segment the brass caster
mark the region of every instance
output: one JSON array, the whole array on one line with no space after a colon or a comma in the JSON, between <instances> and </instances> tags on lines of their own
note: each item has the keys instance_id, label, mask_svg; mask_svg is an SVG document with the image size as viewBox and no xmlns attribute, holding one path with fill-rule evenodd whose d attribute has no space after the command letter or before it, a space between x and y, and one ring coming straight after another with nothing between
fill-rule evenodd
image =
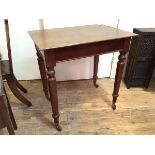
<instances>
[{"instance_id":1,"label":"brass caster","mask_svg":"<svg viewBox=\"0 0 155 155\"><path fill-rule=\"evenodd\" d=\"M58 131L62 131L62 128L59 123L55 123L55 127Z\"/></svg>"},{"instance_id":2,"label":"brass caster","mask_svg":"<svg viewBox=\"0 0 155 155\"><path fill-rule=\"evenodd\" d=\"M112 105L112 109L115 110L116 110L116 106L114 102Z\"/></svg>"}]
</instances>

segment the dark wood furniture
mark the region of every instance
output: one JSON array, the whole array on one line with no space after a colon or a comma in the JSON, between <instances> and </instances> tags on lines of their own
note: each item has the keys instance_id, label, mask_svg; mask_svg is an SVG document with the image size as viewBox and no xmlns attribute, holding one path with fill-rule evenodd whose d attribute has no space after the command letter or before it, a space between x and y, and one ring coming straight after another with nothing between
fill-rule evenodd
<instances>
[{"instance_id":1,"label":"dark wood furniture","mask_svg":"<svg viewBox=\"0 0 155 155\"><path fill-rule=\"evenodd\" d=\"M99 59L99 55L113 52L114 51L120 51L119 59L115 81L113 95L112 108L116 110L116 102L118 95L121 79L122 75L127 52L130 44L130 40L132 36L135 36L135 34L113 28L108 26L102 25L91 25L87 26L83 26L73 27L54 29L34 31L30 31L29 33L33 41L34 41L37 52L40 71L43 85L43 89L47 98L50 99L53 113L54 122L57 130L61 131L62 128L59 124L59 116L57 91L56 83L55 70L56 63L63 61L67 61L73 59L85 57L94 56L94 73L93 80L95 87L98 87L97 82L96 84L97 78L98 65Z\"/></svg>"},{"instance_id":2,"label":"dark wood furniture","mask_svg":"<svg viewBox=\"0 0 155 155\"><path fill-rule=\"evenodd\" d=\"M10 135L14 135L16 133L13 131L17 129L17 125L12 111L8 98L6 92L4 88L2 77L1 68L1 54L0 57L0 128L8 127L7 128Z\"/></svg>"},{"instance_id":3,"label":"dark wood furniture","mask_svg":"<svg viewBox=\"0 0 155 155\"><path fill-rule=\"evenodd\" d=\"M137 34L139 34L139 36L133 37L130 48L130 50L127 65L125 76L125 81L127 88L133 87L136 86L143 86L147 88L148 88L150 80L152 76L155 65L155 28L134 28L133 32Z\"/></svg>"},{"instance_id":4,"label":"dark wood furniture","mask_svg":"<svg viewBox=\"0 0 155 155\"><path fill-rule=\"evenodd\" d=\"M10 42L9 27L8 20L6 19L4 20L6 35L7 46L8 52L8 56L9 60L2 60L2 72L3 80L6 80L7 82L9 87L15 96L22 102L28 106L32 106L32 103L25 98L20 92L18 89L20 89L22 92L27 93L27 91L17 80L14 74L13 69L12 61L11 48Z\"/></svg>"}]
</instances>

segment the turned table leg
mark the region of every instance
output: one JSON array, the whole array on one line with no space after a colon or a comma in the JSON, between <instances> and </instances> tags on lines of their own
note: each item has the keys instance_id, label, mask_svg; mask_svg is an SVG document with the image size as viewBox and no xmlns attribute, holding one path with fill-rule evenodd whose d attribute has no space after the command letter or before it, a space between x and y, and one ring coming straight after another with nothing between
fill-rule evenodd
<instances>
[{"instance_id":1,"label":"turned table leg","mask_svg":"<svg viewBox=\"0 0 155 155\"><path fill-rule=\"evenodd\" d=\"M52 115L54 119L55 126L58 131L61 131L62 129L60 125L59 124L59 117L60 115L58 109L58 103L57 90L56 83L55 72L54 68L48 68L47 74L48 76L49 90L51 99L51 103L52 107L53 115Z\"/></svg>"},{"instance_id":2,"label":"turned table leg","mask_svg":"<svg viewBox=\"0 0 155 155\"><path fill-rule=\"evenodd\" d=\"M117 67L114 86L113 96L112 94L113 98L112 105L113 110L117 109L116 108L116 102L119 95L118 92L119 94L119 90L121 82L123 71L126 58L126 52L122 51L121 50L119 57L118 58L119 60L117 64Z\"/></svg>"},{"instance_id":3,"label":"turned table leg","mask_svg":"<svg viewBox=\"0 0 155 155\"><path fill-rule=\"evenodd\" d=\"M49 54L48 53L48 52L45 52L46 65L47 69L48 85L50 97L52 109L53 114L52 116L54 120L55 126L58 131L61 131L62 129L59 123L59 118L60 116L58 106L58 102L57 89L56 82L55 71L54 67L56 66L56 63L54 55L52 52Z\"/></svg>"},{"instance_id":4,"label":"turned table leg","mask_svg":"<svg viewBox=\"0 0 155 155\"><path fill-rule=\"evenodd\" d=\"M48 91L48 84L47 79L45 66L44 61L42 57L39 52L40 51L37 51L38 61L39 68L42 82L43 88L43 90L47 99L49 100L50 99Z\"/></svg>"},{"instance_id":5,"label":"turned table leg","mask_svg":"<svg viewBox=\"0 0 155 155\"><path fill-rule=\"evenodd\" d=\"M95 56L94 57L94 72L93 79L93 83L96 88L100 87L99 86L97 83L98 75L97 77L98 70L99 56L99 55Z\"/></svg>"}]
</instances>

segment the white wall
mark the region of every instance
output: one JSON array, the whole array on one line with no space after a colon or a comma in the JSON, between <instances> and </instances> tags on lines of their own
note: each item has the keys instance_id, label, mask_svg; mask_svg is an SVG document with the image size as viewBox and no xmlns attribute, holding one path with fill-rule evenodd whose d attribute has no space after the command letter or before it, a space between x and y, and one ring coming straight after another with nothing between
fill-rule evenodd
<instances>
[{"instance_id":1,"label":"white wall","mask_svg":"<svg viewBox=\"0 0 155 155\"><path fill-rule=\"evenodd\" d=\"M2 23L2 18L9 18L10 23L11 37L11 41L13 57L13 62L17 78L23 80L32 79L36 79L40 78L37 61L36 54L33 43L27 33L28 30L39 29L38 18L45 18L45 28L61 27L70 26L92 24L104 24L116 27L118 18L120 19L120 23L119 28L130 31L135 27L155 27L154 12L154 6L153 1L149 0L145 1L139 1L107 0L56 0L22 1L11 1L5 0L0 6L0 15L4 15L0 19L0 49L3 54L4 58L6 58L6 48L4 45L5 41ZM65 62L57 66L56 70L58 80L80 79L87 78L91 78L93 70L93 62L92 58L87 58L69 62ZM110 76L110 66L112 55L107 56L102 56L99 67L99 77L105 77ZM115 67L112 69L115 70Z\"/></svg>"},{"instance_id":2,"label":"white wall","mask_svg":"<svg viewBox=\"0 0 155 155\"><path fill-rule=\"evenodd\" d=\"M34 45L30 37L27 32L29 30L34 30L39 29L39 20L32 20L28 19L24 20L20 20L10 19L9 21L10 31L11 45L12 53L13 65L15 74L18 79L23 80L37 79L40 78L37 61L36 52ZM71 80L83 79L87 79L92 78L93 74L93 57L89 57L91 58L85 58L57 64L56 69L56 76L58 81ZM99 70L99 77L109 77L110 75L111 64L112 54L108 54L110 55L104 55L100 57ZM62 21L57 23L54 26L52 19L48 19L46 20L45 21L45 28L60 27L64 27L68 25L73 26L78 24L79 25L78 23L73 25L70 22L64 23ZM3 32L0 45L1 44L2 45L0 49L2 53L3 57L3 59L7 59L7 54L4 28L3 24L3 20L2 19L0 24L2 28ZM105 68L103 67L106 66Z\"/></svg>"}]
</instances>

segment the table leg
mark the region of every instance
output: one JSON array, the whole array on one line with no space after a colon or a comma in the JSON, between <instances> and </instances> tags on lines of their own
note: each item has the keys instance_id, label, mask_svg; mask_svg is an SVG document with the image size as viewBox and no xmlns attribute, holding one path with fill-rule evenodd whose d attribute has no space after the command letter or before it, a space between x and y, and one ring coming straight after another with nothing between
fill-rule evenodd
<instances>
[{"instance_id":1,"label":"table leg","mask_svg":"<svg viewBox=\"0 0 155 155\"><path fill-rule=\"evenodd\" d=\"M48 84L47 79L45 66L44 61L42 57L42 55L41 57L39 52L37 52L38 59L38 63L41 77L43 86L43 90L47 99L50 100L50 98L48 92Z\"/></svg>"},{"instance_id":2,"label":"table leg","mask_svg":"<svg viewBox=\"0 0 155 155\"><path fill-rule=\"evenodd\" d=\"M100 87L99 86L97 83L98 75L97 77L98 70L99 56L99 55L95 56L94 57L94 72L93 79L93 83L96 88Z\"/></svg>"},{"instance_id":3,"label":"table leg","mask_svg":"<svg viewBox=\"0 0 155 155\"><path fill-rule=\"evenodd\" d=\"M52 68L48 68L47 74L48 76L49 92L50 92L51 102L52 107L53 115L52 115L54 119L55 126L58 131L61 131L62 129L60 125L59 124L59 117L60 115L58 109L58 101L57 90L56 83L55 72L54 67Z\"/></svg>"},{"instance_id":4,"label":"table leg","mask_svg":"<svg viewBox=\"0 0 155 155\"><path fill-rule=\"evenodd\" d=\"M58 106L58 101L57 88L56 84L55 69L54 69L56 65L55 55L53 51L49 50L51 51L45 50L44 53L46 65L46 69L48 80L48 86L50 98L52 108L52 112L53 112L52 116L54 119L55 126L58 131L61 131L62 129L59 123L59 118L60 116Z\"/></svg>"},{"instance_id":5,"label":"table leg","mask_svg":"<svg viewBox=\"0 0 155 155\"><path fill-rule=\"evenodd\" d=\"M126 58L126 52L122 51L121 50L119 57L118 58L119 60L117 64L117 68L116 73L114 87L113 96L112 107L114 111L116 108L116 102L119 95L118 92L119 94L119 90L121 82L123 71Z\"/></svg>"}]
</instances>

